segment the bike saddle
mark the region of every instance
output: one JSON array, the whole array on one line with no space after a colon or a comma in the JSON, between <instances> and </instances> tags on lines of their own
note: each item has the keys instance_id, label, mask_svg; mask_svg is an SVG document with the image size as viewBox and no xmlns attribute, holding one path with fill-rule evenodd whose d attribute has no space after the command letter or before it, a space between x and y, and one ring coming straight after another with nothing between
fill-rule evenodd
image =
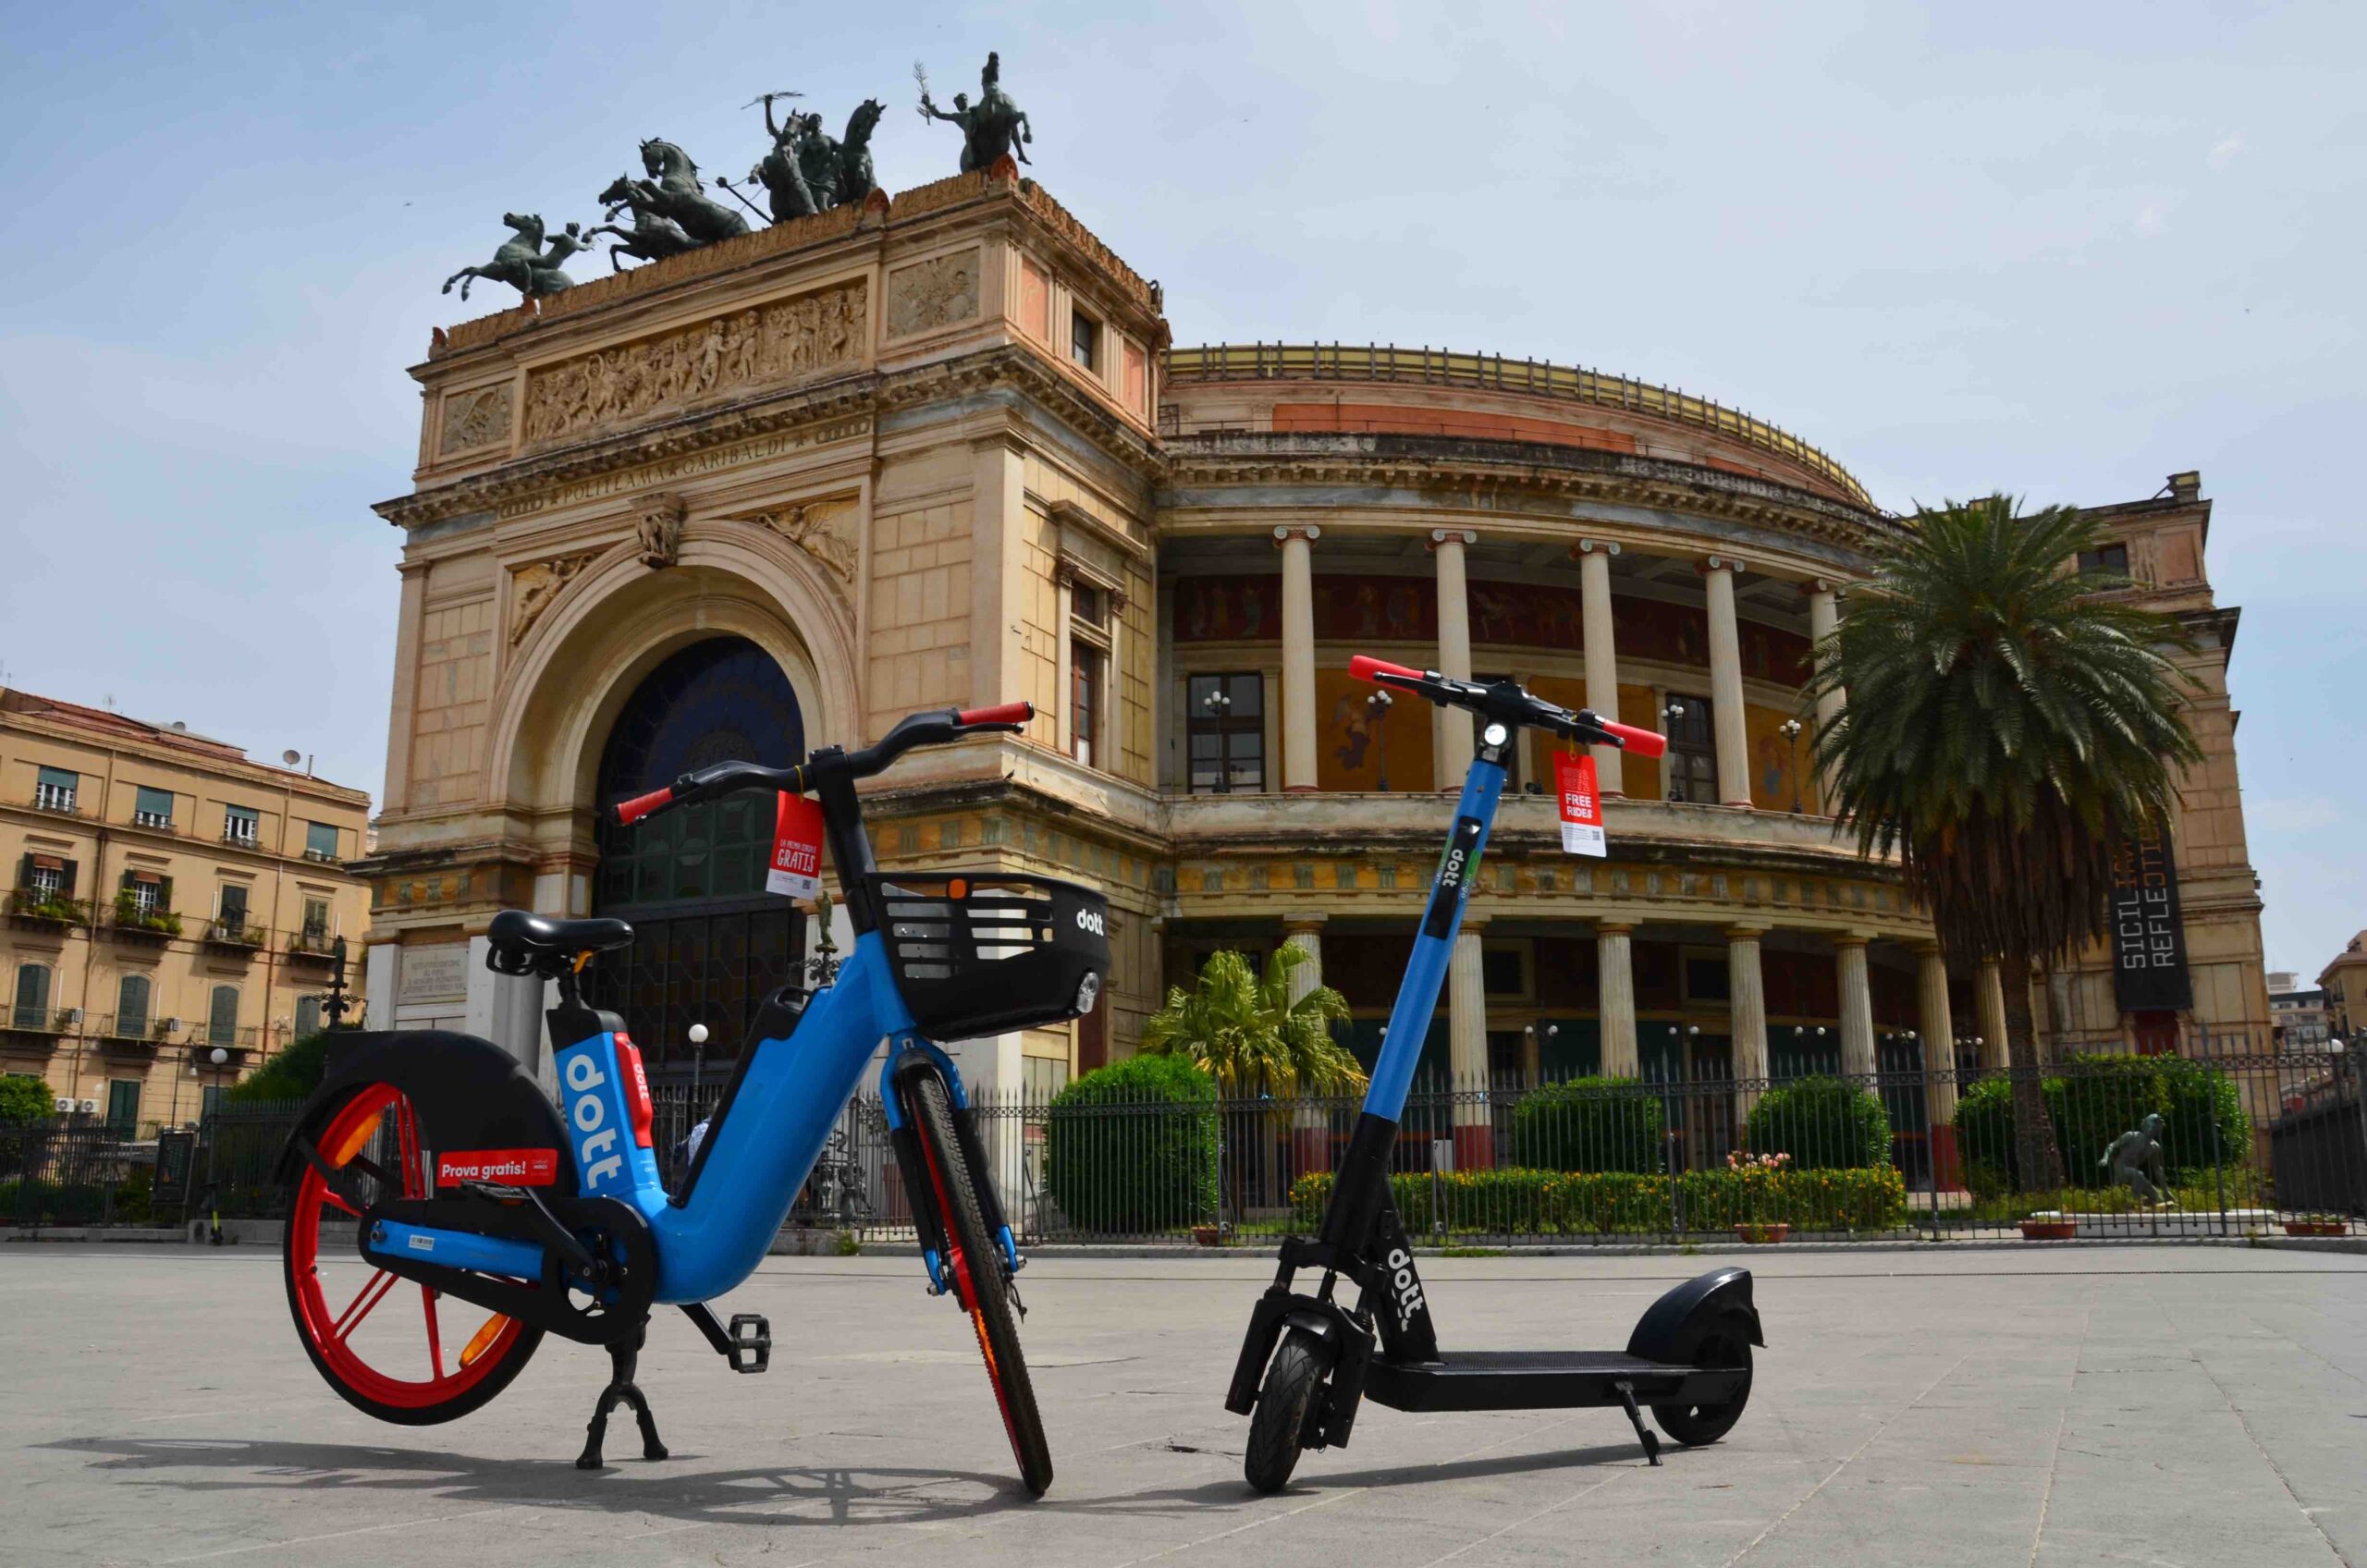
<instances>
[{"instance_id":1,"label":"bike saddle","mask_svg":"<svg viewBox=\"0 0 2367 1568\"><path fill-rule=\"evenodd\" d=\"M629 923L616 918L557 918L518 910L505 910L495 915L486 934L494 954L520 966L511 973L521 973L536 961L554 957L570 958L588 950L605 950L629 946L634 939L634 931Z\"/></svg>"}]
</instances>

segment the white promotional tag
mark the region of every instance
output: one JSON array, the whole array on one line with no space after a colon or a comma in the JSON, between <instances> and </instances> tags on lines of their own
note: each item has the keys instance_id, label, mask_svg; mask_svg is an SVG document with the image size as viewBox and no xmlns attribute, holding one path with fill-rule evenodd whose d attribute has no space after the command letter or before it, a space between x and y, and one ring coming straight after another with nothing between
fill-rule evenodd
<instances>
[{"instance_id":1,"label":"white promotional tag","mask_svg":"<svg viewBox=\"0 0 2367 1568\"><path fill-rule=\"evenodd\" d=\"M1558 752L1555 755L1555 775L1561 822L1562 844L1565 853L1607 858L1607 846L1594 761L1589 754Z\"/></svg>"},{"instance_id":2,"label":"white promotional tag","mask_svg":"<svg viewBox=\"0 0 2367 1568\"><path fill-rule=\"evenodd\" d=\"M819 892L819 870L824 818L819 804L807 797L779 792L772 852L766 886L769 893L801 899L812 899Z\"/></svg>"}]
</instances>

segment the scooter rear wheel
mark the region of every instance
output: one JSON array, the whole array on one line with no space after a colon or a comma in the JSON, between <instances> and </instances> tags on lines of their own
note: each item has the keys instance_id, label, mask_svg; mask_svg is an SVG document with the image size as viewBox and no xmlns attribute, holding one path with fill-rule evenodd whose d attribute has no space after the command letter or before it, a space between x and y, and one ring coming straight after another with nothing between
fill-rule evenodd
<instances>
[{"instance_id":1,"label":"scooter rear wheel","mask_svg":"<svg viewBox=\"0 0 2367 1568\"><path fill-rule=\"evenodd\" d=\"M1737 1423L1749 1397L1753 1359L1747 1323L1730 1317L1711 1323L1683 1359L1691 1365L1722 1369L1737 1368L1743 1373L1742 1388L1732 1402L1712 1405L1654 1405L1651 1412L1657 1424L1678 1444L1690 1447L1711 1443L1723 1437Z\"/></svg>"},{"instance_id":2,"label":"scooter rear wheel","mask_svg":"<svg viewBox=\"0 0 2367 1568\"><path fill-rule=\"evenodd\" d=\"M1270 1362L1255 1407L1245 1460L1245 1478L1259 1492L1271 1494L1288 1484L1301 1449L1309 1409L1325 1373L1320 1340L1295 1328L1289 1332Z\"/></svg>"},{"instance_id":3,"label":"scooter rear wheel","mask_svg":"<svg viewBox=\"0 0 2367 1568\"><path fill-rule=\"evenodd\" d=\"M498 1314L488 1316L464 1341L446 1341L437 1291L370 1267L354 1255L354 1242L323 1231L360 1218L310 1164L306 1164L290 1207L283 1256L287 1296L300 1342L316 1369L342 1399L378 1419L400 1425L435 1425L473 1412L503 1390L521 1373L541 1341L542 1330ZM340 1170L361 1160L387 1178L356 1172L346 1184L373 1203L384 1197L423 1197L430 1191L417 1118L409 1097L393 1085L378 1083L360 1088L329 1120L314 1140L324 1160ZM406 1300L416 1292L420 1316L411 1317ZM383 1313L376 1310L388 1295L397 1298ZM454 1325L466 1329L474 1314Z\"/></svg>"}]
</instances>

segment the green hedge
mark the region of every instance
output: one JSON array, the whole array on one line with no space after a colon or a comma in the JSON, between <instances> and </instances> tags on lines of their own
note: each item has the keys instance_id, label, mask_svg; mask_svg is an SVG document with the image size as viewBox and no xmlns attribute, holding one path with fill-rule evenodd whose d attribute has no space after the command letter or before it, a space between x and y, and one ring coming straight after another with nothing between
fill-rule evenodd
<instances>
[{"instance_id":1,"label":"green hedge","mask_svg":"<svg viewBox=\"0 0 2367 1568\"><path fill-rule=\"evenodd\" d=\"M1438 1179L1444 1195L1448 1233L1530 1234L1665 1233L1671 1226L1669 1179L1665 1175L1619 1172L1572 1173L1508 1167L1451 1173ZM1677 1178L1686 1230L1723 1230L1748 1220L1784 1221L1807 1231L1873 1231L1894 1229L1906 1219L1907 1196L1901 1172L1886 1165L1875 1169L1687 1171ZM1417 1173L1392 1176L1392 1193L1405 1228L1417 1239L1435 1231L1431 1176ZM1310 1232L1318 1224L1334 1181L1331 1172L1303 1175L1292 1187L1293 1225Z\"/></svg>"},{"instance_id":2,"label":"green hedge","mask_svg":"<svg viewBox=\"0 0 2367 1568\"><path fill-rule=\"evenodd\" d=\"M1631 1078L1587 1077L1547 1086L1524 1096L1513 1107L1512 1148L1516 1163L1532 1169L1561 1171L1647 1172L1661 1170L1664 1114L1660 1099Z\"/></svg>"},{"instance_id":3,"label":"green hedge","mask_svg":"<svg viewBox=\"0 0 2367 1568\"><path fill-rule=\"evenodd\" d=\"M2251 1154L2251 1129L2237 1086L2229 1076L2197 1061L2178 1057L2084 1054L2069 1058L2059 1073L2042 1078L2040 1084L2068 1183L2090 1190L2113 1185L2110 1171L2100 1164L2111 1142L2152 1114L2163 1115L2165 1163L2173 1175L2247 1165ZM1955 1121L1969 1186L1984 1197L2017 1190L2022 1185L2014 1155L2014 1121L2009 1080L1996 1076L1969 1086L1961 1094Z\"/></svg>"},{"instance_id":4,"label":"green hedge","mask_svg":"<svg viewBox=\"0 0 2367 1568\"><path fill-rule=\"evenodd\" d=\"M1891 1128L1881 1098L1870 1090L1831 1076L1812 1075L1771 1089L1760 1096L1746 1120L1745 1138L1749 1150L1761 1154L1789 1153L1793 1171L1881 1168L1891 1164Z\"/></svg>"},{"instance_id":5,"label":"green hedge","mask_svg":"<svg viewBox=\"0 0 2367 1568\"><path fill-rule=\"evenodd\" d=\"M1082 1229L1105 1232L1149 1232L1211 1220L1216 1213L1220 1135L1215 1082L1190 1060L1175 1056L1136 1056L1085 1074L1065 1086L1051 1103L1047 1123L1047 1182L1066 1219Z\"/></svg>"}]
</instances>

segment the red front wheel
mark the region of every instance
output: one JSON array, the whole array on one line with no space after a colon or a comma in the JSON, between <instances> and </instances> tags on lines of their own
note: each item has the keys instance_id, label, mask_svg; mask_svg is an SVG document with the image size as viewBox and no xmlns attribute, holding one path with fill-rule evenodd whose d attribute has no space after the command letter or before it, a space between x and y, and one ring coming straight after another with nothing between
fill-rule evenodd
<instances>
[{"instance_id":1,"label":"red front wheel","mask_svg":"<svg viewBox=\"0 0 2367 1568\"><path fill-rule=\"evenodd\" d=\"M290 1204L284 1256L287 1294L299 1336L314 1366L344 1400L383 1421L429 1426L466 1415L495 1397L518 1376L541 1341L542 1330L447 1297L428 1287L374 1268L360 1257L351 1230L360 1214L308 1163ZM315 1139L324 1164L350 1174L340 1185L367 1204L386 1196L428 1197L430 1151L423 1146L415 1109L399 1088L373 1083L346 1101Z\"/></svg>"},{"instance_id":2,"label":"red front wheel","mask_svg":"<svg viewBox=\"0 0 2367 1568\"><path fill-rule=\"evenodd\" d=\"M918 1139L945 1235L946 1267L960 1305L971 1318L1023 1482L1032 1495L1042 1496L1052 1480L1052 1463L1012 1317L1006 1270L1000 1246L987 1231L966 1162L962 1158L953 1126L953 1112L943 1083L932 1074L915 1080L913 1106Z\"/></svg>"}]
</instances>

